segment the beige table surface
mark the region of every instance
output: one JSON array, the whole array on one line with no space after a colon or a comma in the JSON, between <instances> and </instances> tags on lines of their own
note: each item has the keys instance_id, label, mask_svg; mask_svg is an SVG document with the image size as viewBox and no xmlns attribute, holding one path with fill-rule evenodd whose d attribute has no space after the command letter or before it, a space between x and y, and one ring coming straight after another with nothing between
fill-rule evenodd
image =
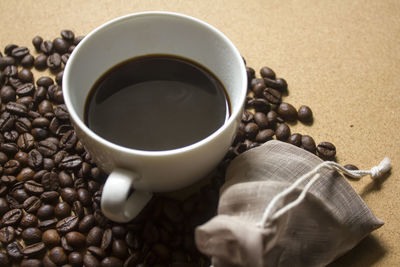
<instances>
[{"instance_id":1,"label":"beige table surface","mask_svg":"<svg viewBox=\"0 0 400 267\"><path fill-rule=\"evenodd\" d=\"M300 123L292 126L292 131L312 135L317 142L330 141L336 145L339 163L352 163L362 168L369 168L386 156L392 158L393 172L387 179L372 182L369 178L351 183L378 217L385 221L385 225L364 240L350 252L335 262L332 266L400 266L400 186L399 177L400 155L399 120L400 108L400 1L381 0L377 1L369 0L302 0L280 1L276 0L224 1L217 0L189 1L176 0L162 1L127 1L96 0L84 1L1 0L0 5L0 49L9 43L29 46L33 52L31 39L37 34L51 40L58 36L61 29L70 29L79 35L83 35L110 19L134 12L152 10L164 10L184 13L204 20L218 28L233 41L251 66L257 70L265 64L274 69L278 76L285 78L289 85L289 95L285 100L298 107L302 104L310 105L316 117L312 126L305 126Z\"/></svg>"}]
</instances>

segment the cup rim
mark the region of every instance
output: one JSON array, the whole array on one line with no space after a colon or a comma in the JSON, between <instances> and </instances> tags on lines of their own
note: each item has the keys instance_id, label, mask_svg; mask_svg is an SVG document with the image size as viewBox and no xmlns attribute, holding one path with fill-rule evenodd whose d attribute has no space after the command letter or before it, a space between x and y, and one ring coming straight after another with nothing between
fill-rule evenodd
<instances>
[{"instance_id":1,"label":"cup rim","mask_svg":"<svg viewBox=\"0 0 400 267\"><path fill-rule=\"evenodd\" d=\"M149 16L149 15L170 16L188 20L199 24L218 35L226 42L238 59L242 59L242 57L238 50L231 40L215 27L199 19L180 13L165 11L146 11L129 14L115 18L101 25L93 30L79 43L71 54L64 70L63 81L63 85L64 95L63 93L64 102L69 112L72 121L87 135L92 139L114 150L118 150L125 153L134 154L145 156L162 156L179 154L196 149L210 142L225 131L237 118L238 114L242 112L242 108L232 110L232 113L226 122L214 132L209 135L205 138L201 140L186 146L168 150L163 150L151 151L129 148L117 144L107 140L94 132L81 120L74 108L68 92L69 84L69 76L72 63L79 54L80 47L85 45L88 39L92 36L98 34L101 30L121 21L128 20L134 17ZM241 80L244 88L240 93L241 107L243 107L247 93L247 75L244 62L240 66L242 75Z\"/></svg>"}]
</instances>

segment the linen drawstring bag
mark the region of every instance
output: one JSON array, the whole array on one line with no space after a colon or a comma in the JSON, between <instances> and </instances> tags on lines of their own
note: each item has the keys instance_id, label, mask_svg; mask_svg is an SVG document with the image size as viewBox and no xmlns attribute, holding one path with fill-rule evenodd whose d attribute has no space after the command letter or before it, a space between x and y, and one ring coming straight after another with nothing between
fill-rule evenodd
<instances>
[{"instance_id":1,"label":"linen drawstring bag","mask_svg":"<svg viewBox=\"0 0 400 267\"><path fill-rule=\"evenodd\" d=\"M201 252L211 257L213 267L242 266L256 267L261 266L308 266L325 266L352 248L369 233L383 225L383 221L375 217L366 204L339 172L358 178L367 175L375 178L390 170L390 161L387 157L377 166L367 171L358 170L351 171L334 162L322 160L313 154L288 143L273 140L240 155L232 161L227 170L225 183L221 188L217 215L209 221L197 228L195 232L196 245Z\"/></svg>"}]
</instances>

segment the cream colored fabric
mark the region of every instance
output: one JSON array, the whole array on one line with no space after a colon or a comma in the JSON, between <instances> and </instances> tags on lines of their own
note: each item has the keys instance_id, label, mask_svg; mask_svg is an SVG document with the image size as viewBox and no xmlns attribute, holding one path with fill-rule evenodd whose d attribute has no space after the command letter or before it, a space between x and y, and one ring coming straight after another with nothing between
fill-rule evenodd
<instances>
[{"instance_id":1,"label":"cream colored fabric","mask_svg":"<svg viewBox=\"0 0 400 267\"><path fill-rule=\"evenodd\" d=\"M261 219L265 209L273 197L293 183L298 178L310 171L323 161L316 156L295 146L274 140L246 152L234 159L228 168L226 175L226 181L221 189L218 211L218 215L196 229L195 235L196 245L201 252L212 257L213 267L242 266L249 266L253 267L264 266L325 266L336 258L352 248L369 233L383 225L383 221L375 217L365 203L344 178L340 173L323 168L320 172L322 176L310 189L301 204L292 209L265 227L258 227L257 224ZM280 208L297 198L303 188L304 183L276 206Z\"/></svg>"}]
</instances>

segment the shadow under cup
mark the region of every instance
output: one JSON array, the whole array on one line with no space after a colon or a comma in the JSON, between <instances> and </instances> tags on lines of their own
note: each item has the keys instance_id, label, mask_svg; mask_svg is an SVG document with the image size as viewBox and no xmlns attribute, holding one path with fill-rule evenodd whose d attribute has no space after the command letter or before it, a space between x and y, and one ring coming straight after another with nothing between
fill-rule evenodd
<instances>
[{"instance_id":1,"label":"shadow under cup","mask_svg":"<svg viewBox=\"0 0 400 267\"><path fill-rule=\"evenodd\" d=\"M244 64L241 56L229 39L213 27L199 20L183 15L166 12L144 12L121 17L102 25L85 37L73 52L64 71L63 86L65 103L70 113L71 120L78 135L98 166L110 174L115 168L125 169L136 173L139 178L133 181L132 185L137 190L153 192L171 191L182 188L195 182L209 173L221 160L232 142L239 123L247 89L247 78ZM90 130L84 123L84 106L90 90L99 77L112 67L125 60L135 57L153 54L163 54L174 55L190 59L204 66L219 78L227 91L231 106L231 116L218 130L206 138L194 144L173 150L159 151L145 151L126 148L107 141Z\"/></svg>"}]
</instances>

